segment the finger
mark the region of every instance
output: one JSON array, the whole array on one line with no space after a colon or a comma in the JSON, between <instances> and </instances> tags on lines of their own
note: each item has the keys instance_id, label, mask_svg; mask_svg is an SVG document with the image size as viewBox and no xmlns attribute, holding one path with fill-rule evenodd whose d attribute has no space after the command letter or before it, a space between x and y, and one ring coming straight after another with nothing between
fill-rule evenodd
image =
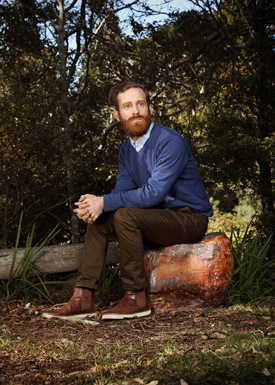
<instances>
[{"instance_id":1,"label":"finger","mask_svg":"<svg viewBox=\"0 0 275 385\"><path fill-rule=\"evenodd\" d=\"M81 201L82 203L85 198L85 195L82 195L77 202L74 203L77 204L77 205L81 203Z\"/></svg>"},{"instance_id":2,"label":"finger","mask_svg":"<svg viewBox=\"0 0 275 385\"><path fill-rule=\"evenodd\" d=\"M77 209L73 211L77 214L78 218L83 220L84 217L88 217L87 218L89 217L89 213L85 210L81 210Z\"/></svg>"},{"instance_id":3,"label":"finger","mask_svg":"<svg viewBox=\"0 0 275 385\"><path fill-rule=\"evenodd\" d=\"M75 202L75 206L76 205L80 207L83 206L83 207L87 205L88 204L83 201L80 202L80 201L77 202Z\"/></svg>"},{"instance_id":4,"label":"finger","mask_svg":"<svg viewBox=\"0 0 275 385\"><path fill-rule=\"evenodd\" d=\"M88 222L89 220L89 214L85 214L87 215L83 215L80 219L81 219L85 222Z\"/></svg>"},{"instance_id":5,"label":"finger","mask_svg":"<svg viewBox=\"0 0 275 385\"><path fill-rule=\"evenodd\" d=\"M89 211L87 209L87 205L79 205L78 207L73 210L73 211L77 212L84 211Z\"/></svg>"},{"instance_id":6,"label":"finger","mask_svg":"<svg viewBox=\"0 0 275 385\"><path fill-rule=\"evenodd\" d=\"M74 209L73 212L77 214L77 215L81 213L86 213L87 211L88 210L84 209L76 208L78 209Z\"/></svg>"},{"instance_id":7,"label":"finger","mask_svg":"<svg viewBox=\"0 0 275 385\"><path fill-rule=\"evenodd\" d=\"M84 204L81 203L78 207L79 209L83 209L82 210L87 208L87 206L88 205Z\"/></svg>"}]
</instances>

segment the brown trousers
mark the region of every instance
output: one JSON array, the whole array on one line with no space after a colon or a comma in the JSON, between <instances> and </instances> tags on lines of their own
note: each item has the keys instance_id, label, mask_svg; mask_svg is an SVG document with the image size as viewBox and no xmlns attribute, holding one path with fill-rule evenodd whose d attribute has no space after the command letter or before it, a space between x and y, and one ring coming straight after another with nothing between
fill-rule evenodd
<instances>
[{"instance_id":1,"label":"brown trousers","mask_svg":"<svg viewBox=\"0 0 275 385\"><path fill-rule=\"evenodd\" d=\"M103 213L94 224L88 224L78 277L76 286L95 289L104 266L108 243L109 235L114 234L119 242L120 258L120 270L123 288L127 290L139 290L145 287L144 261L144 243L148 240L154 243L167 246L175 244L199 242L203 237L207 229L207 221L203 216L194 213L187 207L177 209L165 209L151 208L147 209L137 208L121 208L114 212Z\"/></svg>"}]
</instances>

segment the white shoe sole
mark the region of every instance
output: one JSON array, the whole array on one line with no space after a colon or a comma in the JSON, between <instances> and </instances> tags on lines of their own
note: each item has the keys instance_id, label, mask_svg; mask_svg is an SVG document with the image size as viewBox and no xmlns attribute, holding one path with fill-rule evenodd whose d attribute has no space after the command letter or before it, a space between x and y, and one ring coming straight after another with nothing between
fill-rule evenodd
<instances>
[{"instance_id":1,"label":"white shoe sole","mask_svg":"<svg viewBox=\"0 0 275 385\"><path fill-rule=\"evenodd\" d=\"M83 319L87 317L97 316L97 313L92 313L78 314L65 316L59 315L61 316L48 314L46 313L42 313L42 317L49 319L56 318L62 319L69 320L73 318L74 319Z\"/></svg>"},{"instance_id":2,"label":"white shoe sole","mask_svg":"<svg viewBox=\"0 0 275 385\"><path fill-rule=\"evenodd\" d=\"M128 314L117 314L113 313L104 314L102 315L102 319L123 319L128 318L143 317L151 314L151 310L149 310L145 311L136 313Z\"/></svg>"}]
</instances>

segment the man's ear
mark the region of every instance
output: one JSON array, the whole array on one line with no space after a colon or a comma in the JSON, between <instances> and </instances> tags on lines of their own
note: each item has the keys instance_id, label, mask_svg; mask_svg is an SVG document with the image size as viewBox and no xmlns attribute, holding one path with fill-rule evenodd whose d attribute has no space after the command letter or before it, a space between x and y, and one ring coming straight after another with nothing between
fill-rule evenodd
<instances>
[{"instance_id":1,"label":"man's ear","mask_svg":"<svg viewBox=\"0 0 275 385\"><path fill-rule=\"evenodd\" d=\"M151 116L153 113L153 106L151 105L149 105L149 110Z\"/></svg>"},{"instance_id":2,"label":"man's ear","mask_svg":"<svg viewBox=\"0 0 275 385\"><path fill-rule=\"evenodd\" d=\"M113 110L113 114L116 120L120 121L119 114L117 110Z\"/></svg>"}]
</instances>

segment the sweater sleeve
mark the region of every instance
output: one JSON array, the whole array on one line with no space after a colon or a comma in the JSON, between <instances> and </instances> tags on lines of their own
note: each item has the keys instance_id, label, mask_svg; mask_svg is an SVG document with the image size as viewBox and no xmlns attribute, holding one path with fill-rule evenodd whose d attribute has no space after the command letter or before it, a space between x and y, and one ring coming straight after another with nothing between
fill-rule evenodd
<instances>
[{"instance_id":1,"label":"sweater sleeve","mask_svg":"<svg viewBox=\"0 0 275 385\"><path fill-rule=\"evenodd\" d=\"M134 181L130 182L130 176L129 173L126 179L127 172L126 168L120 161L120 169L118 177L118 181L115 190L110 194L104 196L104 211L114 211L122 207L133 207L146 208L155 206L161 203L168 194L171 189L180 176L184 167L186 166L188 159L188 149L183 139L178 136L172 136L159 143L155 150L156 152L156 162L147 183L140 187L134 186Z\"/></svg>"}]
</instances>

